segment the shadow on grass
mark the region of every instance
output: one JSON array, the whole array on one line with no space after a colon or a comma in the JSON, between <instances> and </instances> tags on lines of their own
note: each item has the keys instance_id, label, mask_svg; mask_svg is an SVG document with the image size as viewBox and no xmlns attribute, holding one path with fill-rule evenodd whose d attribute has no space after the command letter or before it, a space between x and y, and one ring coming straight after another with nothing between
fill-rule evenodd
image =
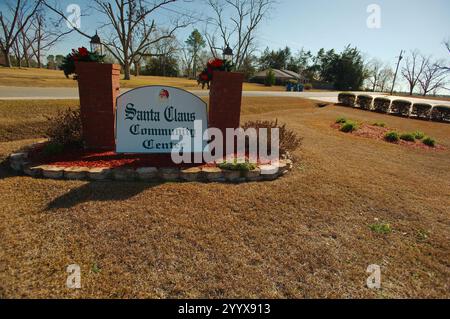
<instances>
[{"instance_id":1,"label":"shadow on grass","mask_svg":"<svg viewBox=\"0 0 450 319\"><path fill-rule=\"evenodd\" d=\"M145 190L163 184L161 183L127 182L108 181L102 182L90 182L79 187L72 189L66 193L54 199L47 205L46 210L55 210L61 208L69 208L85 202L94 201L100 202L107 201L117 201L126 200L135 196Z\"/></svg>"}]
</instances>

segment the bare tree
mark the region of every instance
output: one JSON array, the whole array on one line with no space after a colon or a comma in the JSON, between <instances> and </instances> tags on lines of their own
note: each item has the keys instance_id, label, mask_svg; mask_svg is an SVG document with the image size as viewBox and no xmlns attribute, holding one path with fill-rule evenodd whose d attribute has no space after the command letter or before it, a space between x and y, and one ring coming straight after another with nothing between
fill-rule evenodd
<instances>
[{"instance_id":1,"label":"bare tree","mask_svg":"<svg viewBox=\"0 0 450 319\"><path fill-rule=\"evenodd\" d=\"M445 86L447 78L448 73L449 73L447 69L443 69L440 65L443 65L444 61L440 60L433 63L427 63L422 74L418 80L422 95L425 96L430 92L434 92L441 88Z\"/></svg>"},{"instance_id":2,"label":"bare tree","mask_svg":"<svg viewBox=\"0 0 450 319\"><path fill-rule=\"evenodd\" d=\"M415 88L419 82L419 80L426 67L429 63L429 59L423 56L416 50L410 52L410 56L407 56L405 62L405 66L402 70L402 74L408 83L409 87L409 95L413 94Z\"/></svg>"},{"instance_id":3,"label":"bare tree","mask_svg":"<svg viewBox=\"0 0 450 319\"><path fill-rule=\"evenodd\" d=\"M374 93L379 83L380 78L381 76L381 72L383 65L382 61L381 61L377 59L373 59L368 63L367 67L368 75L368 80L372 88L372 90Z\"/></svg>"},{"instance_id":4,"label":"bare tree","mask_svg":"<svg viewBox=\"0 0 450 319\"><path fill-rule=\"evenodd\" d=\"M61 18L56 21L52 21L46 18L47 14L43 8L40 8L37 12L31 22L31 34L28 35L28 39L32 53L35 58L37 62L37 65L40 69L42 66L42 57L44 53L52 47L65 36L69 34L75 30L71 29L67 30L69 31L61 32L61 24L63 21Z\"/></svg>"},{"instance_id":5,"label":"bare tree","mask_svg":"<svg viewBox=\"0 0 450 319\"><path fill-rule=\"evenodd\" d=\"M212 9L214 13L212 20L208 22L209 27L214 26L214 32L206 32L206 38L212 54L217 58L217 38L220 37L224 44L231 47L234 51L233 62L235 69L239 70L243 64L247 56L252 54L254 49L253 43L256 41L256 29L262 20L269 12L275 0L208 0L209 5Z\"/></svg>"},{"instance_id":6,"label":"bare tree","mask_svg":"<svg viewBox=\"0 0 450 319\"><path fill-rule=\"evenodd\" d=\"M177 0L93 0L94 9L104 17L105 22L100 28L103 33L102 38L107 38L102 43L110 53L120 64L124 71L124 80L130 80L130 69L132 65L141 59L141 56L158 55L151 52L151 48L164 39L173 37L177 30L192 24L193 20L184 15L173 17L169 28L160 27L152 17L157 15L159 11ZM63 11L45 1L44 4L66 21L70 23ZM83 36L90 38L92 37L75 26L72 28ZM162 30L167 30L163 34ZM154 35L159 33L159 37Z\"/></svg>"},{"instance_id":7,"label":"bare tree","mask_svg":"<svg viewBox=\"0 0 450 319\"><path fill-rule=\"evenodd\" d=\"M4 8L0 12L0 48L5 58L6 65L11 68L10 52L14 45L14 44L22 30L27 26L31 19L35 14L41 4L42 0L26 1L28 0L16 0L15 4L8 2L1 8Z\"/></svg>"},{"instance_id":8,"label":"bare tree","mask_svg":"<svg viewBox=\"0 0 450 319\"><path fill-rule=\"evenodd\" d=\"M390 66L385 66L380 72L378 82L378 88L380 92L382 92L386 91L387 87L388 84L392 82L394 76L394 72Z\"/></svg>"},{"instance_id":9,"label":"bare tree","mask_svg":"<svg viewBox=\"0 0 450 319\"><path fill-rule=\"evenodd\" d=\"M110 29L110 37L104 43L113 56L117 59L124 69L124 77L126 80L130 79L130 66L140 55L159 55L156 53L152 53L150 49L163 40L173 37L176 30L187 26L192 22L184 17L178 17L171 22L171 27L167 29L158 28L154 19L150 19L150 16L165 6L176 0L164 0L155 2L142 0L115 0L111 5L111 1L95 0L96 5L98 11L106 16L107 23L104 26Z\"/></svg>"}]
</instances>

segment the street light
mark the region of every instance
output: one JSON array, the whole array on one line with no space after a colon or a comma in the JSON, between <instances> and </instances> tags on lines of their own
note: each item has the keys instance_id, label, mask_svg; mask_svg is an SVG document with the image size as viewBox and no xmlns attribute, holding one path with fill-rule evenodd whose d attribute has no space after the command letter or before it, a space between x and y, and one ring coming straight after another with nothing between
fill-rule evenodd
<instances>
[{"instance_id":1,"label":"street light","mask_svg":"<svg viewBox=\"0 0 450 319\"><path fill-rule=\"evenodd\" d=\"M95 52L98 54L103 55L103 44L102 46L101 40L96 31L96 33L91 39L90 44L91 48L91 52Z\"/></svg>"},{"instance_id":2,"label":"street light","mask_svg":"<svg viewBox=\"0 0 450 319\"><path fill-rule=\"evenodd\" d=\"M233 52L231 48L230 48L228 44L227 44L226 48L223 49L223 56L224 60L231 62L233 57Z\"/></svg>"}]
</instances>

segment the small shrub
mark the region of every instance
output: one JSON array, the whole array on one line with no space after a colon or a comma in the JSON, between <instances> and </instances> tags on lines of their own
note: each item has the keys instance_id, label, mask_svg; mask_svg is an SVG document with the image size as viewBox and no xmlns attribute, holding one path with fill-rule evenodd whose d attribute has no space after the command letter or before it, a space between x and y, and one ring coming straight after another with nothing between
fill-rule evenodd
<instances>
[{"instance_id":1,"label":"small shrub","mask_svg":"<svg viewBox=\"0 0 450 319\"><path fill-rule=\"evenodd\" d=\"M239 171L244 172L254 170L256 167L256 165L247 161L246 161L242 163L238 163L237 159L236 159L232 162L228 162L224 161L224 162L219 164L218 167L222 169L227 170Z\"/></svg>"},{"instance_id":2,"label":"small shrub","mask_svg":"<svg viewBox=\"0 0 450 319\"><path fill-rule=\"evenodd\" d=\"M391 228L390 224L386 223L379 223L379 222L369 226L370 229L374 232L380 234L388 234L392 232L392 228Z\"/></svg>"},{"instance_id":3,"label":"small shrub","mask_svg":"<svg viewBox=\"0 0 450 319\"><path fill-rule=\"evenodd\" d=\"M434 106L431 112L431 119L434 121L443 121L441 122L448 121L446 122L450 121L450 108L449 106L439 105L438 106Z\"/></svg>"},{"instance_id":4,"label":"small shrub","mask_svg":"<svg viewBox=\"0 0 450 319\"><path fill-rule=\"evenodd\" d=\"M313 85L311 83L307 83L305 84L304 85L304 90L309 90L313 89Z\"/></svg>"},{"instance_id":5,"label":"small shrub","mask_svg":"<svg viewBox=\"0 0 450 319\"><path fill-rule=\"evenodd\" d=\"M415 142L415 138L414 134L410 133L404 133L400 135L400 139L405 141L414 142Z\"/></svg>"},{"instance_id":6,"label":"small shrub","mask_svg":"<svg viewBox=\"0 0 450 319\"><path fill-rule=\"evenodd\" d=\"M56 142L51 142L47 144L44 147L42 151L43 151L44 155L49 156L51 156L59 154L63 152L64 150L64 145L61 144Z\"/></svg>"},{"instance_id":7,"label":"small shrub","mask_svg":"<svg viewBox=\"0 0 450 319\"><path fill-rule=\"evenodd\" d=\"M301 146L302 138L294 131L286 127L286 124L279 124L277 119L273 121L250 121L245 123L242 127L245 130L249 128L253 128L256 129L257 136L259 136L258 132L260 128L266 128L268 140L267 141L267 149L270 154L272 150L270 142L271 130L273 128L279 128L279 152L280 156L289 154L296 150ZM246 145L246 152L248 152L248 145Z\"/></svg>"},{"instance_id":8,"label":"small shrub","mask_svg":"<svg viewBox=\"0 0 450 319\"><path fill-rule=\"evenodd\" d=\"M355 131L358 129L358 125L354 122L350 121L346 121L342 126L340 129L340 131L347 133Z\"/></svg>"},{"instance_id":9,"label":"small shrub","mask_svg":"<svg viewBox=\"0 0 450 319\"><path fill-rule=\"evenodd\" d=\"M342 124L348 121L347 120L347 119L343 117L338 117L340 118L337 118L335 123L338 124Z\"/></svg>"},{"instance_id":10,"label":"small shrub","mask_svg":"<svg viewBox=\"0 0 450 319\"><path fill-rule=\"evenodd\" d=\"M405 100L394 100L392 103L391 108L391 112L394 114L402 116L409 116L412 102Z\"/></svg>"},{"instance_id":11,"label":"small shrub","mask_svg":"<svg viewBox=\"0 0 450 319\"><path fill-rule=\"evenodd\" d=\"M422 140L423 144L424 144L430 147L435 147L436 142L433 138L429 137L426 137Z\"/></svg>"},{"instance_id":12,"label":"small shrub","mask_svg":"<svg viewBox=\"0 0 450 319\"><path fill-rule=\"evenodd\" d=\"M419 131L415 131L415 132L411 134L413 134L415 139L418 140L422 140L425 136L425 134L423 132Z\"/></svg>"},{"instance_id":13,"label":"small shrub","mask_svg":"<svg viewBox=\"0 0 450 319\"><path fill-rule=\"evenodd\" d=\"M351 93L340 93L338 96L338 101L345 106L355 107L356 98L356 95Z\"/></svg>"},{"instance_id":14,"label":"small shrub","mask_svg":"<svg viewBox=\"0 0 450 319\"><path fill-rule=\"evenodd\" d=\"M429 119L430 117L432 107L430 104L422 103L416 103L412 105L411 115L417 116L415 117L419 118L424 119Z\"/></svg>"},{"instance_id":15,"label":"small shrub","mask_svg":"<svg viewBox=\"0 0 450 319\"><path fill-rule=\"evenodd\" d=\"M271 87L271 86L275 85L276 79L274 71L271 69L269 69L266 73L266 75L264 81L265 86Z\"/></svg>"},{"instance_id":16,"label":"small shrub","mask_svg":"<svg viewBox=\"0 0 450 319\"><path fill-rule=\"evenodd\" d=\"M380 113L388 113L391 104L391 100L387 98L380 97L376 97L378 98L375 98L373 103L374 105L374 111Z\"/></svg>"},{"instance_id":17,"label":"small shrub","mask_svg":"<svg viewBox=\"0 0 450 319\"><path fill-rule=\"evenodd\" d=\"M400 138L398 133L394 131L389 131L391 132L387 132L384 137L385 140L392 143L398 142Z\"/></svg>"},{"instance_id":18,"label":"small shrub","mask_svg":"<svg viewBox=\"0 0 450 319\"><path fill-rule=\"evenodd\" d=\"M82 145L82 127L80 110L69 109L64 111L60 112L54 117L49 119L49 126L46 133L52 143L60 144L64 146L69 145Z\"/></svg>"},{"instance_id":19,"label":"small shrub","mask_svg":"<svg viewBox=\"0 0 450 319\"><path fill-rule=\"evenodd\" d=\"M386 125L384 122L376 122L372 124L374 125L372 126L383 127L383 128L387 126Z\"/></svg>"},{"instance_id":20,"label":"small shrub","mask_svg":"<svg viewBox=\"0 0 450 319\"><path fill-rule=\"evenodd\" d=\"M373 97L368 95L359 95L357 101L357 103L361 109L367 110L371 110L372 107Z\"/></svg>"}]
</instances>

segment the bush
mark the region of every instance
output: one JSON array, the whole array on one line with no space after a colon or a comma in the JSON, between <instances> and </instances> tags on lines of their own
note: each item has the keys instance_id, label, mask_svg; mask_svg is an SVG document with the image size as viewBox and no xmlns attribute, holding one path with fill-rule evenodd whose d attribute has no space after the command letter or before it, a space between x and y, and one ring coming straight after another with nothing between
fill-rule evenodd
<instances>
[{"instance_id":1,"label":"bush","mask_svg":"<svg viewBox=\"0 0 450 319\"><path fill-rule=\"evenodd\" d=\"M351 93L340 93L338 96L338 101L345 106L355 107L356 98L356 95Z\"/></svg>"},{"instance_id":2,"label":"bush","mask_svg":"<svg viewBox=\"0 0 450 319\"><path fill-rule=\"evenodd\" d=\"M376 122L372 124L374 125L372 126L383 127L383 128L387 126L386 125L384 122Z\"/></svg>"},{"instance_id":3,"label":"bush","mask_svg":"<svg viewBox=\"0 0 450 319\"><path fill-rule=\"evenodd\" d=\"M219 164L218 167L222 169L227 170L239 171L244 172L253 170L256 168L256 164L250 163L247 161L240 163L237 162L237 159L236 159L232 162L228 162L224 161L224 162Z\"/></svg>"},{"instance_id":4,"label":"bush","mask_svg":"<svg viewBox=\"0 0 450 319\"><path fill-rule=\"evenodd\" d=\"M391 132L386 133L384 137L385 140L392 143L398 142L400 138L398 133L394 131L389 131Z\"/></svg>"},{"instance_id":5,"label":"bush","mask_svg":"<svg viewBox=\"0 0 450 319\"><path fill-rule=\"evenodd\" d=\"M357 103L361 109L367 110L371 110L372 107L373 97L368 95L359 95L357 101Z\"/></svg>"},{"instance_id":6,"label":"bush","mask_svg":"<svg viewBox=\"0 0 450 319\"><path fill-rule=\"evenodd\" d=\"M347 133L355 131L358 129L358 125L354 122L350 121L347 121L341 126L340 131Z\"/></svg>"},{"instance_id":7,"label":"bush","mask_svg":"<svg viewBox=\"0 0 450 319\"><path fill-rule=\"evenodd\" d=\"M313 89L313 85L311 83L307 83L305 84L304 85L304 90L309 90Z\"/></svg>"},{"instance_id":8,"label":"bush","mask_svg":"<svg viewBox=\"0 0 450 319\"><path fill-rule=\"evenodd\" d=\"M338 124L342 124L348 121L347 120L347 119L343 117L338 117L340 118L337 118L335 123Z\"/></svg>"},{"instance_id":9,"label":"bush","mask_svg":"<svg viewBox=\"0 0 450 319\"><path fill-rule=\"evenodd\" d=\"M295 151L301 146L302 138L297 135L293 130L287 128L285 124L281 125L279 124L277 119L273 121L259 121L261 120L247 122L241 127L245 130L249 128L255 128L258 136L259 129L263 128L267 128L267 138L268 136L267 145L268 145L267 149L270 154L272 151L270 142L271 130L273 128L279 128L279 152L280 156L287 155ZM246 152L248 152L248 145L246 145Z\"/></svg>"},{"instance_id":10,"label":"bush","mask_svg":"<svg viewBox=\"0 0 450 319\"><path fill-rule=\"evenodd\" d=\"M264 81L265 86L269 86L268 87L275 85L276 79L274 71L271 69L269 69L266 73L266 75Z\"/></svg>"},{"instance_id":11,"label":"bush","mask_svg":"<svg viewBox=\"0 0 450 319\"><path fill-rule=\"evenodd\" d=\"M62 153L64 150L64 145L61 144L56 142L51 142L47 144L46 144L43 149L42 152L43 150L44 155L49 156L56 155Z\"/></svg>"},{"instance_id":12,"label":"bush","mask_svg":"<svg viewBox=\"0 0 450 319\"><path fill-rule=\"evenodd\" d=\"M51 143L59 144L63 146L70 145L82 145L82 127L80 110L67 109L67 110L60 112L54 117L49 119L49 127L46 132L46 134L50 139Z\"/></svg>"},{"instance_id":13,"label":"bush","mask_svg":"<svg viewBox=\"0 0 450 319\"><path fill-rule=\"evenodd\" d=\"M434 106L431 112L431 119L434 121L450 121L450 108L449 106L439 105L438 106Z\"/></svg>"},{"instance_id":14,"label":"bush","mask_svg":"<svg viewBox=\"0 0 450 319\"><path fill-rule=\"evenodd\" d=\"M417 116L415 117L419 118L424 119L429 119L430 117L432 107L430 104L422 103L416 103L412 105L411 115Z\"/></svg>"},{"instance_id":15,"label":"bush","mask_svg":"<svg viewBox=\"0 0 450 319\"><path fill-rule=\"evenodd\" d=\"M376 112L383 113L387 113L389 112L389 108L391 104L391 100L387 98L379 97L377 98L375 98L373 103L374 105L374 109L372 109Z\"/></svg>"},{"instance_id":16,"label":"bush","mask_svg":"<svg viewBox=\"0 0 450 319\"><path fill-rule=\"evenodd\" d=\"M422 140L423 144L424 144L431 147L435 147L436 142L433 138L429 137L426 137Z\"/></svg>"},{"instance_id":17,"label":"bush","mask_svg":"<svg viewBox=\"0 0 450 319\"><path fill-rule=\"evenodd\" d=\"M414 142L415 142L415 138L414 134L410 133L404 133L400 135L400 139L405 141Z\"/></svg>"},{"instance_id":18,"label":"bush","mask_svg":"<svg viewBox=\"0 0 450 319\"><path fill-rule=\"evenodd\" d=\"M422 140L425 136L425 134L423 132L419 131L414 131L416 132L412 133L415 139L418 140Z\"/></svg>"},{"instance_id":19,"label":"bush","mask_svg":"<svg viewBox=\"0 0 450 319\"><path fill-rule=\"evenodd\" d=\"M391 108L391 112L394 114L402 116L409 116L412 102L405 100L394 100L392 103Z\"/></svg>"}]
</instances>

